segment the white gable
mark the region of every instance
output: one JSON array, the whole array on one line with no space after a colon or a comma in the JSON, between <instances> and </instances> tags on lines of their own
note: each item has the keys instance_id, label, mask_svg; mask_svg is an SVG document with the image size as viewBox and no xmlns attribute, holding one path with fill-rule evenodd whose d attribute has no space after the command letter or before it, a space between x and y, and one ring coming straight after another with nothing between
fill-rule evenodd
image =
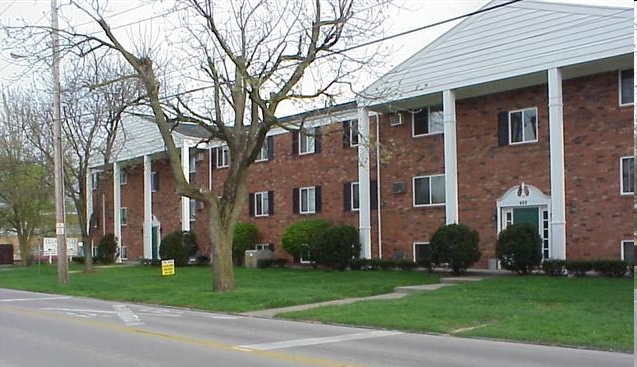
<instances>
[{"instance_id":1,"label":"white gable","mask_svg":"<svg viewBox=\"0 0 637 367\"><path fill-rule=\"evenodd\" d=\"M525 0L469 17L365 89L364 94L368 99L359 101L367 105L374 105L394 100L406 99L433 93L534 73L552 68L578 64L625 54L633 54L633 9L561 4ZM503 2L502 0L495 0L484 6L490 7Z\"/></svg>"}]
</instances>

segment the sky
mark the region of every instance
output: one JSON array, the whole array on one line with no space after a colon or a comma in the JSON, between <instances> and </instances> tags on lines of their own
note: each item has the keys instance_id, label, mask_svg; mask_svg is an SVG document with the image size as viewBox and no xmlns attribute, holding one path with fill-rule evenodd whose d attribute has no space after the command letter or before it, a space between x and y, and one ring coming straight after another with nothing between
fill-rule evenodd
<instances>
[{"instance_id":1,"label":"sky","mask_svg":"<svg viewBox=\"0 0 637 367\"><path fill-rule=\"evenodd\" d=\"M403 32L451 18L474 11L487 4L489 0L395 0L396 6L388 8L383 34L387 36ZM125 34L143 34L154 42L162 42L154 37L154 29L161 28L171 21L156 14L163 14L170 1L111 0L108 4L115 14L111 18L106 17L113 27L120 27L119 31ZM403 61L459 22L453 22L416 32L384 42L379 46L388 53L381 64L377 68L380 74L389 70ZM0 24L15 25L18 18L26 19L31 24L47 25L50 19L50 0L0 0ZM0 85L10 85L18 83L25 83L32 78L37 71L24 71L25 62L11 57L10 51L0 46ZM80 24L80 29L87 31L95 29L93 24L87 22L86 17L63 8L60 17L61 24L67 23ZM572 3L591 5L633 7L633 2L629 0L557 0L552 2ZM362 89L378 76L371 76L367 73L361 75L355 88ZM294 108L288 105L289 113L295 113ZM3 40L0 35L0 45L6 44ZM100 5L105 2L100 0Z\"/></svg>"}]
</instances>

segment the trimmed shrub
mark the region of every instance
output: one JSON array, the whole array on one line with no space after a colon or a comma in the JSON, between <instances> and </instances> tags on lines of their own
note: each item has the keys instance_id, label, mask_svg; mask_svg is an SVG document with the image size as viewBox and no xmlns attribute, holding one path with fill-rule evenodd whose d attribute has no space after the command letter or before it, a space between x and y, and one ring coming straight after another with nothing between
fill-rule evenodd
<instances>
[{"instance_id":1,"label":"trimmed shrub","mask_svg":"<svg viewBox=\"0 0 637 367\"><path fill-rule=\"evenodd\" d=\"M245 251L252 249L257 242L259 234L256 226L252 223L238 223L234 226L233 233L232 254L235 265L242 265L244 262Z\"/></svg>"},{"instance_id":2,"label":"trimmed shrub","mask_svg":"<svg viewBox=\"0 0 637 367\"><path fill-rule=\"evenodd\" d=\"M208 255L199 253L201 254L199 254L196 255L196 265L201 266L205 266L210 265L210 258Z\"/></svg>"},{"instance_id":3,"label":"trimmed shrub","mask_svg":"<svg viewBox=\"0 0 637 367\"><path fill-rule=\"evenodd\" d=\"M256 267L259 269L269 268L272 267L274 259L257 259Z\"/></svg>"},{"instance_id":4,"label":"trimmed shrub","mask_svg":"<svg viewBox=\"0 0 637 367\"><path fill-rule=\"evenodd\" d=\"M397 267L404 271L411 271L415 270L418 266L419 265L415 262L407 260L397 260L396 263Z\"/></svg>"},{"instance_id":5,"label":"trimmed shrub","mask_svg":"<svg viewBox=\"0 0 637 367\"><path fill-rule=\"evenodd\" d=\"M552 276L560 276L565 275L566 265L566 260L545 260L542 264L542 269L545 274Z\"/></svg>"},{"instance_id":6,"label":"trimmed shrub","mask_svg":"<svg viewBox=\"0 0 637 367\"><path fill-rule=\"evenodd\" d=\"M326 266L336 270L345 270L351 259L359 256L360 250L360 245L358 236L358 232L354 227L347 225L335 225L326 228L319 232L310 243L310 252L317 264Z\"/></svg>"},{"instance_id":7,"label":"trimmed shrub","mask_svg":"<svg viewBox=\"0 0 637 367\"><path fill-rule=\"evenodd\" d=\"M619 260L598 260L592 262L592 266L595 271L600 274L604 276L611 277L621 277L625 275L628 270L629 263L625 261Z\"/></svg>"},{"instance_id":8,"label":"trimmed shrub","mask_svg":"<svg viewBox=\"0 0 637 367\"><path fill-rule=\"evenodd\" d=\"M363 270L363 269L368 267L369 263L369 259L353 258L355 259L350 259L349 264L350 270L357 271Z\"/></svg>"},{"instance_id":9,"label":"trimmed shrub","mask_svg":"<svg viewBox=\"0 0 637 367\"><path fill-rule=\"evenodd\" d=\"M170 259L174 259L175 266L181 266L189 264L189 258L197 253L198 247L194 233L187 231L176 231L167 235L161 242L159 252L160 258L164 260Z\"/></svg>"},{"instance_id":10,"label":"trimmed shrub","mask_svg":"<svg viewBox=\"0 0 637 367\"><path fill-rule=\"evenodd\" d=\"M466 269L480 259L481 253L478 247L479 241L479 236L477 232L462 224L450 224L441 226L433 235L430 241L431 249L431 258L432 262L438 265L446 263L456 275L467 270Z\"/></svg>"},{"instance_id":11,"label":"trimmed shrub","mask_svg":"<svg viewBox=\"0 0 637 367\"><path fill-rule=\"evenodd\" d=\"M285 258L277 258L273 260L272 265L274 267L280 268L284 268L287 263L288 260Z\"/></svg>"},{"instance_id":12,"label":"trimmed shrub","mask_svg":"<svg viewBox=\"0 0 637 367\"><path fill-rule=\"evenodd\" d=\"M115 260L115 256L117 249L117 242L114 234L110 233L106 233L99 241L97 247L97 254L96 258L97 262L104 264L112 264Z\"/></svg>"},{"instance_id":13,"label":"trimmed shrub","mask_svg":"<svg viewBox=\"0 0 637 367\"><path fill-rule=\"evenodd\" d=\"M284 229L281 239L282 248L293 257L295 261L299 261L303 247L308 245L314 242L315 238L320 232L329 227L329 223L325 220L319 219L313 219L311 220L305 220L296 222L289 225Z\"/></svg>"},{"instance_id":14,"label":"trimmed shrub","mask_svg":"<svg viewBox=\"0 0 637 367\"><path fill-rule=\"evenodd\" d=\"M536 229L536 227L530 224L513 224L508 226L505 230L501 231L498 237L496 247L496 254L500 261L504 269L517 272L520 274L526 274L536 267L540 265L542 259L541 246L541 239Z\"/></svg>"},{"instance_id":15,"label":"trimmed shrub","mask_svg":"<svg viewBox=\"0 0 637 367\"><path fill-rule=\"evenodd\" d=\"M565 267L569 274L577 276L585 276L587 272L593 269L593 265L591 261L581 260L566 260Z\"/></svg>"}]
</instances>

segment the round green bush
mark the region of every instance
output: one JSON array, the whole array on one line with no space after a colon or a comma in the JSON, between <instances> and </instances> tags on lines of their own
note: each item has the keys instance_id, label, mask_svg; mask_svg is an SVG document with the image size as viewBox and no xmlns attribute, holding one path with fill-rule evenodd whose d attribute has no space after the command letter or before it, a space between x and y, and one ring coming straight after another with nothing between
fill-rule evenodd
<instances>
[{"instance_id":1,"label":"round green bush","mask_svg":"<svg viewBox=\"0 0 637 367\"><path fill-rule=\"evenodd\" d=\"M351 259L359 256L360 252L360 245L358 235L358 231L353 227L349 225L335 225L327 228L318 233L314 239L310 244L310 251L317 264L324 265L337 270L345 270Z\"/></svg>"},{"instance_id":2,"label":"round green bush","mask_svg":"<svg viewBox=\"0 0 637 367\"><path fill-rule=\"evenodd\" d=\"M114 234L110 233L106 233L99 241L97 247L97 255L96 260L103 264L112 264L115 260L115 256L117 249L117 242Z\"/></svg>"},{"instance_id":3,"label":"round green bush","mask_svg":"<svg viewBox=\"0 0 637 367\"><path fill-rule=\"evenodd\" d=\"M237 265L243 264L244 255L246 250L252 249L257 242L259 234L256 226L252 223L237 223L234 227L232 249L233 259Z\"/></svg>"},{"instance_id":4,"label":"round green bush","mask_svg":"<svg viewBox=\"0 0 637 367\"><path fill-rule=\"evenodd\" d=\"M181 266L189 264L189 258L197 253L198 248L196 238L192 232L186 231L176 231L169 234L163 238L160 245L159 253L161 260L174 259L174 260L176 266Z\"/></svg>"},{"instance_id":5,"label":"round green bush","mask_svg":"<svg viewBox=\"0 0 637 367\"><path fill-rule=\"evenodd\" d=\"M481 258L481 253L478 246L479 242L479 236L477 232L462 224L448 224L440 227L433 235L430 241L431 249L431 261L438 265L446 263L450 266L455 275L465 271L465 270Z\"/></svg>"},{"instance_id":6,"label":"round green bush","mask_svg":"<svg viewBox=\"0 0 637 367\"><path fill-rule=\"evenodd\" d=\"M542 260L542 254L541 249L542 241L535 226L525 223L523 224L514 224L510 225L499 234L496 246L496 255L500 261L503 268L508 270L517 272L520 274L527 274L535 267L539 266Z\"/></svg>"},{"instance_id":7,"label":"round green bush","mask_svg":"<svg viewBox=\"0 0 637 367\"><path fill-rule=\"evenodd\" d=\"M319 219L313 219L311 220L305 220L296 222L289 225L284 229L281 240L283 249L289 254L294 257L295 261L299 261L303 247L311 244L319 233L328 227L329 227L329 223L325 220Z\"/></svg>"}]
</instances>

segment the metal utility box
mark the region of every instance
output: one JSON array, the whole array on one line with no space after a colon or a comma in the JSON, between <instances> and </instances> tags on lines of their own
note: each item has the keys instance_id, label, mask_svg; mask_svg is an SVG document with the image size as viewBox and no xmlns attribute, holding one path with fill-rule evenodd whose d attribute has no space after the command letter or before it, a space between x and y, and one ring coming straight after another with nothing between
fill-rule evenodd
<instances>
[{"instance_id":1,"label":"metal utility box","mask_svg":"<svg viewBox=\"0 0 637 367\"><path fill-rule=\"evenodd\" d=\"M274 257L274 252L268 249L261 249L257 250L245 250L245 268L257 268L258 260L264 259L267 260L272 260Z\"/></svg>"}]
</instances>

